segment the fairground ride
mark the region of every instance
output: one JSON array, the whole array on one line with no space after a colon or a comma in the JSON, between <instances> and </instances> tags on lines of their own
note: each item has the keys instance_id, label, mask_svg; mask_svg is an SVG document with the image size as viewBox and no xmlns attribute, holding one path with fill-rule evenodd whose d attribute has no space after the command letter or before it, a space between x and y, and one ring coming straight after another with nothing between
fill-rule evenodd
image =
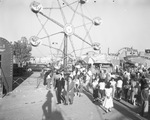
<instances>
[{"instance_id":1,"label":"fairground ride","mask_svg":"<svg viewBox=\"0 0 150 120\"><path fill-rule=\"evenodd\" d=\"M57 54L62 53L63 57L63 66L66 67L68 62L67 60L69 56L74 56L75 60L77 57L77 51L81 51L79 52L81 53L83 49L87 49L88 48L84 48L84 43L94 50L100 50L100 43L98 42L93 42L91 37L90 35L90 31L93 26L99 26L101 23L101 18L97 17L96 17L92 19L84 14L84 7L88 2L88 0L54 0L51 5L52 6L50 7L44 7L38 2L32 2L30 6L31 10L36 16L41 26L41 29L39 30L37 35L30 38L30 42L33 47L37 47L40 45L42 45L49 48L49 50L52 56L50 57L56 57L58 56L54 56L52 52L55 50L57 51ZM59 34L64 35L62 36L63 40L61 40L59 48L53 47L52 37L57 36L60 38ZM75 49L75 44L79 41L73 40L71 38L75 38L83 42L80 49ZM59 11L62 21L57 17L57 19L51 16L52 12L54 12L55 11ZM53 26L54 25L58 26L59 32L51 33L52 31L48 30L48 28ZM39 37L41 31L44 31L45 33L46 34L41 37ZM69 52L68 47L70 46L68 45L69 41L71 46L72 50L73 51ZM85 36L82 36L76 31L81 31L81 33ZM70 20L66 19L71 15ZM50 22L50 26L48 26L48 22ZM52 5L55 2L55 6ZM78 17L82 17L79 20ZM68 13L69 10L72 12ZM45 21L42 19L45 18ZM83 28L80 30L78 29ZM77 21L76 23L74 22Z\"/></svg>"}]
</instances>

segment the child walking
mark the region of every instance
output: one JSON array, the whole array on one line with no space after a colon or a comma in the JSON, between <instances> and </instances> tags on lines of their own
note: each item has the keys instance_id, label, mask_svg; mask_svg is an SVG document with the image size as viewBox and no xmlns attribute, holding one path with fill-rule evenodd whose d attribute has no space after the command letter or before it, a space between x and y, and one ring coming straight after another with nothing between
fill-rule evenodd
<instances>
[{"instance_id":1,"label":"child walking","mask_svg":"<svg viewBox=\"0 0 150 120\"><path fill-rule=\"evenodd\" d=\"M111 110L113 106L112 92L113 90L110 84L111 83L108 83L105 88L105 96L103 104L103 106L106 110L106 112L111 112Z\"/></svg>"}]
</instances>

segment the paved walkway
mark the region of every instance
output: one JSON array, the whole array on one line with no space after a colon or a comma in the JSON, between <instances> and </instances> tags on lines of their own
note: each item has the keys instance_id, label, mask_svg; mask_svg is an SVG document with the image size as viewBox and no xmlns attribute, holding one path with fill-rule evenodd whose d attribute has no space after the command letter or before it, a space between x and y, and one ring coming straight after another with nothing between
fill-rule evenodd
<instances>
[{"instance_id":1,"label":"paved walkway","mask_svg":"<svg viewBox=\"0 0 150 120\"><path fill-rule=\"evenodd\" d=\"M36 88L37 82L37 78L39 74L40 73L36 72L33 74L8 95L1 99L0 100L0 120L103 120L102 116L100 112L99 113L96 106L89 100L87 96L83 94L83 96L81 97L75 96L74 102L73 105L68 105L66 106L62 104L58 105L56 103L56 99L55 92L52 88L50 91L46 90L45 86L42 85L42 82L39 87L40 88Z\"/></svg>"}]
</instances>

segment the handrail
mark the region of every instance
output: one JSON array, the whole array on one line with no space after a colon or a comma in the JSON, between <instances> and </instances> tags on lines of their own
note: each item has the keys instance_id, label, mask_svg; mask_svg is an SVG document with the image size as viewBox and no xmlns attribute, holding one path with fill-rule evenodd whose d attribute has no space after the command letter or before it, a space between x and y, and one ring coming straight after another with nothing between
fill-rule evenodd
<instances>
[{"instance_id":1,"label":"handrail","mask_svg":"<svg viewBox=\"0 0 150 120\"><path fill-rule=\"evenodd\" d=\"M19 85L19 83L17 82L20 78L23 82L24 80L24 79L20 77L18 79L13 82L13 84L16 83Z\"/></svg>"}]
</instances>

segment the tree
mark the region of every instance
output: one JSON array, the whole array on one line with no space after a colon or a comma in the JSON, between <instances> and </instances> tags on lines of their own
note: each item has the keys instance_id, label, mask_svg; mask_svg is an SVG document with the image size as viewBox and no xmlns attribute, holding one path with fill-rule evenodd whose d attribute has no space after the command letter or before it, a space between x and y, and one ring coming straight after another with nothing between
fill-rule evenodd
<instances>
[{"instance_id":1,"label":"tree","mask_svg":"<svg viewBox=\"0 0 150 120\"><path fill-rule=\"evenodd\" d=\"M22 67L23 63L25 63L30 60L31 56L31 52L32 48L30 44L29 45L28 41L26 37L22 37L21 40L16 41L18 42L14 42L13 47L13 52L17 63L21 65Z\"/></svg>"}]
</instances>

